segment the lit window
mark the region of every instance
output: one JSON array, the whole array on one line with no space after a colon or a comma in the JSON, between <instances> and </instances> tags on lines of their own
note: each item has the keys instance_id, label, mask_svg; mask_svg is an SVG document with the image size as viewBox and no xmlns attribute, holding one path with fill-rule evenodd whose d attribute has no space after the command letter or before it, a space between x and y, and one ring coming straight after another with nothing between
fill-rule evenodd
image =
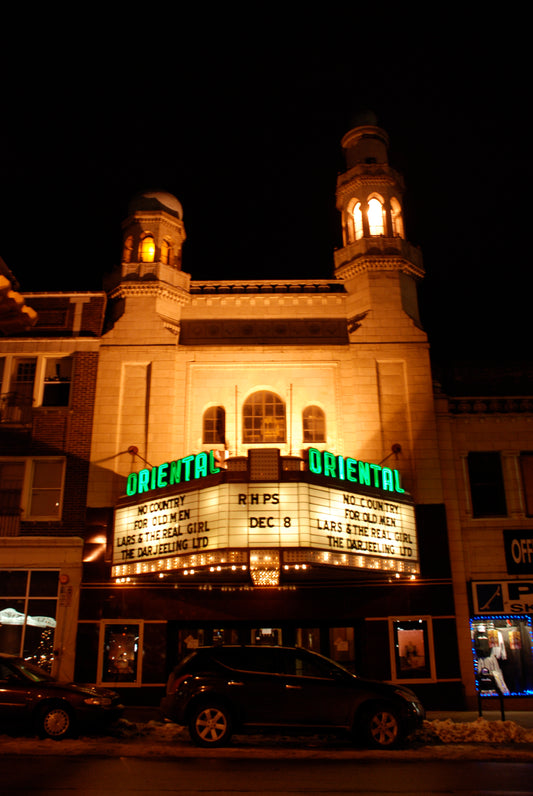
<instances>
[{"instance_id":1,"label":"lit window","mask_svg":"<svg viewBox=\"0 0 533 796\"><path fill-rule=\"evenodd\" d=\"M434 665L432 653L432 627L430 618L411 618L413 619L391 620L392 639L394 652L393 663L395 680L425 680L434 678Z\"/></svg>"},{"instance_id":2,"label":"lit window","mask_svg":"<svg viewBox=\"0 0 533 796\"><path fill-rule=\"evenodd\" d=\"M303 414L303 441L308 443L315 442L325 442L325 415L322 409L317 406L309 406L304 409Z\"/></svg>"},{"instance_id":3,"label":"lit window","mask_svg":"<svg viewBox=\"0 0 533 796\"><path fill-rule=\"evenodd\" d=\"M368 219L370 235L374 236L383 235L384 233L384 216L383 205L377 198L373 197L368 202Z\"/></svg>"},{"instance_id":4,"label":"lit window","mask_svg":"<svg viewBox=\"0 0 533 796\"><path fill-rule=\"evenodd\" d=\"M468 466L473 517L506 516L507 512L502 468L500 454L499 452L470 452L468 456Z\"/></svg>"},{"instance_id":5,"label":"lit window","mask_svg":"<svg viewBox=\"0 0 533 796\"><path fill-rule=\"evenodd\" d=\"M361 203L359 201L355 206L353 211L354 229L354 235L356 240L357 240L363 237L363 220L361 207Z\"/></svg>"},{"instance_id":6,"label":"lit window","mask_svg":"<svg viewBox=\"0 0 533 796\"><path fill-rule=\"evenodd\" d=\"M204 413L203 418L203 433L202 438L204 444L225 444L225 410L221 405L208 408Z\"/></svg>"},{"instance_id":7,"label":"lit window","mask_svg":"<svg viewBox=\"0 0 533 796\"><path fill-rule=\"evenodd\" d=\"M245 402L243 408L243 440L244 444L285 442L285 405L279 397L270 391L258 391L250 396Z\"/></svg>"},{"instance_id":8,"label":"lit window","mask_svg":"<svg viewBox=\"0 0 533 796\"><path fill-rule=\"evenodd\" d=\"M401 207L397 199L393 197L390 202L391 206L392 231L394 236L400 237L404 238L403 220L402 218Z\"/></svg>"},{"instance_id":9,"label":"lit window","mask_svg":"<svg viewBox=\"0 0 533 796\"><path fill-rule=\"evenodd\" d=\"M154 262L155 256L155 242L153 236L147 235L142 238L140 245L140 260L143 262Z\"/></svg>"}]
</instances>

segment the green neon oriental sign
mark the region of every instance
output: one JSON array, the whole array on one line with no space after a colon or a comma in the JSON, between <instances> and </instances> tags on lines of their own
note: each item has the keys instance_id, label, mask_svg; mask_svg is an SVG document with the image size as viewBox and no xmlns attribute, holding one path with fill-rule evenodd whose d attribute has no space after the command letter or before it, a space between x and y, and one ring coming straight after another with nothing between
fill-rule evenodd
<instances>
[{"instance_id":1,"label":"green neon oriental sign","mask_svg":"<svg viewBox=\"0 0 533 796\"><path fill-rule=\"evenodd\" d=\"M316 449L311 447L308 451L308 466L311 473L342 482L349 482L380 489L385 491L401 494L405 492L400 483L400 474L397 470ZM175 485L201 479L222 472L217 464L219 453L212 450L164 463L159 466L130 473L127 478L126 495L132 496Z\"/></svg>"}]
</instances>

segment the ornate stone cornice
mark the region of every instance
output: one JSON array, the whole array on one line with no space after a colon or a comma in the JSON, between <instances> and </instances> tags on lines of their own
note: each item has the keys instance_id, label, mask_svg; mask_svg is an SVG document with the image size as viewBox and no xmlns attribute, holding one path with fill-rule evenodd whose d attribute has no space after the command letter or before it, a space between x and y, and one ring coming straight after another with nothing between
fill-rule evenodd
<instances>
[{"instance_id":1,"label":"ornate stone cornice","mask_svg":"<svg viewBox=\"0 0 533 796\"><path fill-rule=\"evenodd\" d=\"M470 415L533 414L533 397L448 397L448 409L450 414L459 416Z\"/></svg>"},{"instance_id":2,"label":"ornate stone cornice","mask_svg":"<svg viewBox=\"0 0 533 796\"><path fill-rule=\"evenodd\" d=\"M336 273L339 279L347 280L363 273L383 271L398 271L418 279L424 278L424 269L409 260L400 257L375 255L373 256L361 256L348 262L345 262L336 267Z\"/></svg>"},{"instance_id":3,"label":"ornate stone cornice","mask_svg":"<svg viewBox=\"0 0 533 796\"><path fill-rule=\"evenodd\" d=\"M183 306L190 303L190 295L185 289L176 288L160 282L142 281L132 281L130 282L122 282L110 291L109 298L112 299L132 297L150 296L159 299L163 299L171 301Z\"/></svg>"}]
</instances>

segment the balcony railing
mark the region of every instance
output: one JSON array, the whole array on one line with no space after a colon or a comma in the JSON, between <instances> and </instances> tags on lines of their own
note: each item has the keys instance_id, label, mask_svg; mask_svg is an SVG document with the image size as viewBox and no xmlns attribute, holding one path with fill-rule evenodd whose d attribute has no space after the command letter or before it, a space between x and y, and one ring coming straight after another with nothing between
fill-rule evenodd
<instances>
[{"instance_id":1,"label":"balcony railing","mask_svg":"<svg viewBox=\"0 0 533 796\"><path fill-rule=\"evenodd\" d=\"M29 426L32 422L32 400L27 396L19 393L11 392L0 395L0 425L5 426Z\"/></svg>"}]
</instances>

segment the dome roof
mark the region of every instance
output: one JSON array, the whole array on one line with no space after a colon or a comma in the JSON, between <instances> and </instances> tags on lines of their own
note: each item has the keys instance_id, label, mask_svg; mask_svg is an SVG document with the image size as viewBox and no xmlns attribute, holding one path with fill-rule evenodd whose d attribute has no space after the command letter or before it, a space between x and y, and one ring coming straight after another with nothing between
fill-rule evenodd
<instances>
[{"instance_id":1,"label":"dome roof","mask_svg":"<svg viewBox=\"0 0 533 796\"><path fill-rule=\"evenodd\" d=\"M175 216L182 220L183 216L183 209L181 204L176 197L167 192L161 191L145 191L136 195L130 202L128 208L128 215L132 215L138 211L155 211L162 210Z\"/></svg>"}]
</instances>

